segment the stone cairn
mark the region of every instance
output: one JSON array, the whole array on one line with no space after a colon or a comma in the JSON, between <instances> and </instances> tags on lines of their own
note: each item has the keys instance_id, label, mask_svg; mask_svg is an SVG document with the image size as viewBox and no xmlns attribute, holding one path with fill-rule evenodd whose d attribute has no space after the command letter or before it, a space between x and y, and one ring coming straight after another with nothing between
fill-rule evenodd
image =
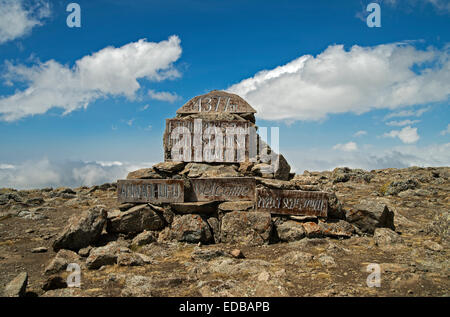
<instances>
[{"instance_id":1,"label":"stone cairn","mask_svg":"<svg viewBox=\"0 0 450 317\"><path fill-rule=\"evenodd\" d=\"M69 220L65 230L54 240L53 249L60 252L68 250L89 254L85 249L99 244L104 227L110 236L124 237L127 241L133 239L130 245L143 245L153 242L174 241L205 244L222 243L241 243L252 246L319 237L348 238L355 234L373 234L376 227L394 228L393 220L394 214L383 204L371 201L361 204L354 209L345 211L333 192L320 189L319 184L311 182L307 175L295 175L284 157L277 152L273 141L270 147L266 141L267 131L255 125L255 111L247 102L237 95L215 90L190 100L178 110L175 118L167 119L164 137L164 162L129 173L126 180L117 180L118 209L108 211L100 205L86 211L80 216ZM110 245L93 249L86 262L89 268L97 268L104 264L119 263L117 252L107 256Z\"/></svg>"},{"instance_id":2,"label":"stone cairn","mask_svg":"<svg viewBox=\"0 0 450 317\"><path fill-rule=\"evenodd\" d=\"M255 123L255 110L243 99L237 95L215 90L190 100L178 110L175 118L166 120L166 129L164 135L164 161L149 168L142 169L129 173L126 180L119 180L117 185L121 212L108 220L107 231L113 233L131 233L146 230L153 231L156 240L175 240L196 243L242 243L258 245L282 241L292 241L307 237L349 237L356 229L344 220L339 203L333 193L320 191L316 185L309 185L296 178L283 155L275 153L262 137L258 135Z\"/></svg>"}]
</instances>

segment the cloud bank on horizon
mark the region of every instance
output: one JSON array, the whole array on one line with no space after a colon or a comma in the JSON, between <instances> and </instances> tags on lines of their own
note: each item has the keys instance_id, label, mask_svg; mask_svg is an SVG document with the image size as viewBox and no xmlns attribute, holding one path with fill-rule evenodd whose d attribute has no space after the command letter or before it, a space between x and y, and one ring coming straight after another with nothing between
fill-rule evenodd
<instances>
[{"instance_id":1,"label":"cloud bank on horizon","mask_svg":"<svg viewBox=\"0 0 450 317\"><path fill-rule=\"evenodd\" d=\"M264 70L227 88L230 92L238 94L249 102L258 111L257 116L265 120L286 120L291 122L298 120L324 120L329 114L352 113L361 114L377 109L388 109L393 110L405 107L448 101L450 94L450 45L446 45L442 50L431 48L427 50L419 50L410 44L402 43L393 43L368 47L354 46L346 52L343 45L331 45L323 52L315 57L308 55L301 56L286 64L270 70ZM418 66L420 71L413 71Z\"/></svg>"}]
</instances>

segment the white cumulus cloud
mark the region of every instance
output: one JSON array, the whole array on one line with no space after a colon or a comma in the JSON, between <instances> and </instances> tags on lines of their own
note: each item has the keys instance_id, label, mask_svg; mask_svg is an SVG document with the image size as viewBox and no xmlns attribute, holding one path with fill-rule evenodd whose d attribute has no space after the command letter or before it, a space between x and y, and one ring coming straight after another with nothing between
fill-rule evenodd
<instances>
[{"instance_id":1,"label":"white cumulus cloud","mask_svg":"<svg viewBox=\"0 0 450 317\"><path fill-rule=\"evenodd\" d=\"M445 135L450 134L450 124L448 124L446 129L443 130L443 132L442 130L440 134L443 135Z\"/></svg>"},{"instance_id":2,"label":"white cumulus cloud","mask_svg":"<svg viewBox=\"0 0 450 317\"><path fill-rule=\"evenodd\" d=\"M359 137L362 136L367 135L367 131L363 130L360 130L355 133L354 134L355 137Z\"/></svg>"},{"instance_id":3,"label":"white cumulus cloud","mask_svg":"<svg viewBox=\"0 0 450 317\"><path fill-rule=\"evenodd\" d=\"M5 79L11 82L25 82L29 87L12 95L0 98L0 120L13 121L31 115L42 114L54 107L62 108L65 114L80 108L85 108L92 102L99 98L113 96L124 96L132 100L140 87L138 79L145 78L149 80L156 81L175 78L181 75L172 64L179 59L182 51L180 44L180 39L176 36L172 36L167 40L159 42L148 42L144 39L130 43L118 48L107 47L91 55L86 56L76 61L73 67L66 66L52 60L29 67L22 65L14 65L8 62Z\"/></svg>"},{"instance_id":4,"label":"white cumulus cloud","mask_svg":"<svg viewBox=\"0 0 450 317\"><path fill-rule=\"evenodd\" d=\"M0 0L0 44L16 39L29 34L34 27L42 25L45 18L49 17L51 13L49 2L39 0L26 2L22 0Z\"/></svg>"},{"instance_id":5,"label":"white cumulus cloud","mask_svg":"<svg viewBox=\"0 0 450 317\"><path fill-rule=\"evenodd\" d=\"M343 144L337 144L334 146L333 147L334 150L339 150L349 152L358 150L357 144L356 143L351 141L352 142L350 142Z\"/></svg>"},{"instance_id":6,"label":"white cumulus cloud","mask_svg":"<svg viewBox=\"0 0 450 317\"><path fill-rule=\"evenodd\" d=\"M393 138L398 137L403 143L407 144L411 144L417 142L420 138L417 132L417 128L412 128L411 126L407 126L400 130L392 130L389 132L384 134L383 136L385 137L389 137Z\"/></svg>"},{"instance_id":7,"label":"white cumulus cloud","mask_svg":"<svg viewBox=\"0 0 450 317\"><path fill-rule=\"evenodd\" d=\"M263 70L253 76L231 86L227 90L241 96L256 108L258 117L267 120L320 120L326 118L328 114L346 113L350 112L360 114L375 109L392 109L448 100L450 93L450 61L449 56L450 44L441 50L436 49L420 50L407 43L393 43L371 47L352 46L350 50L345 50L343 45L331 45L323 52L315 57L308 55L302 56L284 65L271 70Z\"/></svg>"},{"instance_id":8,"label":"white cumulus cloud","mask_svg":"<svg viewBox=\"0 0 450 317\"><path fill-rule=\"evenodd\" d=\"M395 126L399 127L407 125L411 125L420 122L420 120L412 120L406 119L408 120L396 121L392 121L386 122L386 125L391 126Z\"/></svg>"},{"instance_id":9,"label":"white cumulus cloud","mask_svg":"<svg viewBox=\"0 0 450 317\"><path fill-rule=\"evenodd\" d=\"M153 90L149 90L148 93L149 96L153 99L161 101L166 101L172 103L179 99L180 98L177 94L168 92L156 92Z\"/></svg>"}]
</instances>

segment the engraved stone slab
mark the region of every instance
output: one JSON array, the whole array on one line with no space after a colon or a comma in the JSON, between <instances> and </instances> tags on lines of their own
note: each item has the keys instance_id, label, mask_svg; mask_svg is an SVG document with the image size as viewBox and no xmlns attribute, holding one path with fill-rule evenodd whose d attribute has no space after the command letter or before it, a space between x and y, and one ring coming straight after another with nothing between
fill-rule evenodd
<instances>
[{"instance_id":1,"label":"engraved stone slab","mask_svg":"<svg viewBox=\"0 0 450 317\"><path fill-rule=\"evenodd\" d=\"M254 178L246 177L225 177L223 178L204 178L190 179L191 187L187 195L187 199L191 201L243 201L254 200L255 196L256 182Z\"/></svg>"},{"instance_id":2,"label":"engraved stone slab","mask_svg":"<svg viewBox=\"0 0 450 317\"><path fill-rule=\"evenodd\" d=\"M160 179L130 179L128 180L118 180L117 189L119 203L130 202L147 202L152 203L175 202L184 202L184 180Z\"/></svg>"},{"instance_id":3,"label":"engraved stone slab","mask_svg":"<svg viewBox=\"0 0 450 317\"><path fill-rule=\"evenodd\" d=\"M196 162L227 162L232 163L248 161L250 157L256 156L256 131L252 124L246 121L232 120L213 120L191 119L166 119L166 127L164 135L164 161L171 161Z\"/></svg>"},{"instance_id":4,"label":"engraved stone slab","mask_svg":"<svg viewBox=\"0 0 450 317\"><path fill-rule=\"evenodd\" d=\"M323 192L304 191L296 190L281 190L261 188L257 189L256 202L256 211L267 211L273 214L290 215L297 215L312 216L327 217L328 205L328 200L327 193Z\"/></svg>"},{"instance_id":5,"label":"engraved stone slab","mask_svg":"<svg viewBox=\"0 0 450 317\"><path fill-rule=\"evenodd\" d=\"M177 109L177 114L207 113L217 113L221 112L230 113L256 113L256 110L249 105L246 101L237 95L229 93L222 91L214 90L207 94L199 96L194 97L185 104L178 110Z\"/></svg>"}]
</instances>

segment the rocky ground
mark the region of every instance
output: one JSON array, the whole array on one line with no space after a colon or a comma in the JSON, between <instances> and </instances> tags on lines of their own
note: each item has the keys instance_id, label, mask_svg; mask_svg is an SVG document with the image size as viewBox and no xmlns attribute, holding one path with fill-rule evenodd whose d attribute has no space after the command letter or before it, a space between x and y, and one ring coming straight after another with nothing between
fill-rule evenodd
<instances>
[{"instance_id":1,"label":"rocky ground","mask_svg":"<svg viewBox=\"0 0 450 317\"><path fill-rule=\"evenodd\" d=\"M190 243L169 235L146 230L138 235L120 233L123 223L116 224L116 234L107 233L104 226L106 217L114 220L120 212L115 183L92 187L25 190L0 189L0 290L4 290L4 295L45 296L449 296L450 283L448 230L450 202L450 168L412 168L405 169L388 169L368 171L341 168L330 172L306 172L302 175L296 175L293 181L335 193L357 234L330 235L320 230L311 235L302 219L283 219L276 217L269 219L282 239L261 238L269 243L251 243L247 240L215 243ZM351 217L351 212L367 199L387 207L394 215L395 230L378 228L372 233ZM72 215L86 216L85 221L91 227L84 233L87 240L96 235L89 247L77 246L73 252L65 249L72 241L61 239L61 233ZM81 268L81 288L68 288L65 284L68 273L65 269L69 263L78 263ZM366 269L371 263L380 264L381 273L380 287L368 287L366 282L370 272ZM164 218L174 228L184 223L177 220ZM194 241L203 241L202 231ZM88 216L85 210L92 210Z\"/></svg>"}]
</instances>

